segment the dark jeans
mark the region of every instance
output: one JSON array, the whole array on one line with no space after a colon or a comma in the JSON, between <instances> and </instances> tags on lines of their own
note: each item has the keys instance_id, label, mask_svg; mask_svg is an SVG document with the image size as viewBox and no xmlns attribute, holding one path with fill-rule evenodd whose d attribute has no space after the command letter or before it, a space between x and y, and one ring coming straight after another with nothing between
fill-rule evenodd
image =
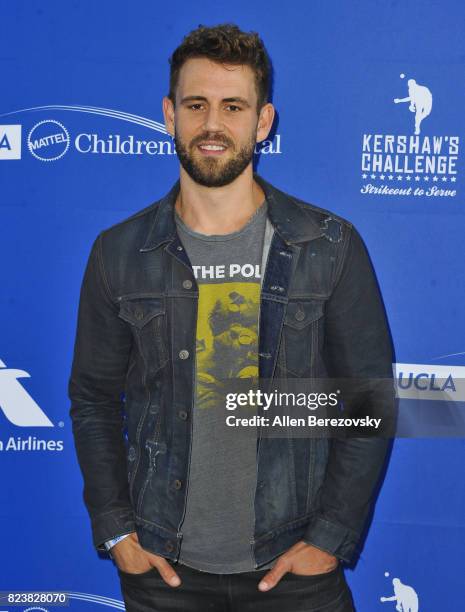
<instances>
[{"instance_id":1,"label":"dark jeans","mask_svg":"<svg viewBox=\"0 0 465 612\"><path fill-rule=\"evenodd\" d=\"M265 593L258 590L258 582L270 570L263 570L232 574L214 574L196 570L183 564L172 563L182 582L179 587L171 587L164 582L156 568L140 574L129 574L118 569L122 592L127 612L297 612L354 612L352 597L341 566L328 573L311 576L303 576L287 572L275 587Z\"/></svg>"}]
</instances>

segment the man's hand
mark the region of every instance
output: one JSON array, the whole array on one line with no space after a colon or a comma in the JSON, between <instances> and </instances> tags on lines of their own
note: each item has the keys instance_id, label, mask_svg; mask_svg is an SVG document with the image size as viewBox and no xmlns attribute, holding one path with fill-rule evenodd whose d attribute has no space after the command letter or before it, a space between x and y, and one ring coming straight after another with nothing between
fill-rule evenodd
<instances>
[{"instance_id":1,"label":"man's hand","mask_svg":"<svg viewBox=\"0 0 465 612\"><path fill-rule=\"evenodd\" d=\"M336 568L340 561L334 556L320 549L300 540L284 553L279 556L275 564L265 576L263 577L258 586L259 590L266 591L276 586L285 573L290 572L299 575L315 575L329 572Z\"/></svg>"},{"instance_id":2,"label":"man's hand","mask_svg":"<svg viewBox=\"0 0 465 612\"><path fill-rule=\"evenodd\" d=\"M137 533L133 532L112 547L111 551L117 565L121 571L134 574L143 573L149 570L154 566L158 571L165 582L170 586L175 587L180 585L181 581L179 577L172 567L164 557L150 553L141 547L139 543Z\"/></svg>"}]
</instances>

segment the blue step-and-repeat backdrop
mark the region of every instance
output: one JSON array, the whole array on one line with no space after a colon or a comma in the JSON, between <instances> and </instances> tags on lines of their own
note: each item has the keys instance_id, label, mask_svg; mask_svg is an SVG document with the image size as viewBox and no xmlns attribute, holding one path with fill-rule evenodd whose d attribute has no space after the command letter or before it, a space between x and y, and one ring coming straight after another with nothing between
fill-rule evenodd
<instances>
[{"instance_id":1,"label":"blue step-and-repeat backdrop","mask_svg":"<svg viewBox=\"0 0 465 612\"><path fill-rule=\"evenodd\" d=\"M99 610L103 606L125 609L114 563L93 549L89 520L82 499L82 479L75 456L67 394L80 286L91 244L101 230L142 209L166 193L178 176L178 161L162 120L161 98L168 92L169 56L187 32L198 26L233 21L245 30L260 32L276 69L273 100L279 114L271 139L263 145L256 170L279 188L350 219L364 237L377 273L395 343L397 377L406 398L413 391L433 403L442 386L448 389L448 415L465 370L464 267L465 5L462 0L330 0L206 2L4 0L0 2L0 237L1 250L0 323L0 591L67 591L72 611ZM465 609L463 589L465 529L464 437L397 438L359 562L345 572L360 612L417 611L460 612ZM14 607L2 602L1 611L26 609Z\"/></svg>"}]
</instances>

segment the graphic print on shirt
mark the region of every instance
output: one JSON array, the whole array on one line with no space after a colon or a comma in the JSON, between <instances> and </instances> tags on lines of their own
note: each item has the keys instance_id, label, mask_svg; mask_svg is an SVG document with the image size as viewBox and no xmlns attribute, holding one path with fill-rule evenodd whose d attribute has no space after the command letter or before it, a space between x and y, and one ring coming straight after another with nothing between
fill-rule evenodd
<instances>
[{"instance_id":1,"label":"graphic print on shirt","mask_svg":"<svg viewBox=\"0 0 465 612\"><path fill-rule=\"evenodd\" d=\"M197 321L197 343L196 350L197 366L196 394L199 408L204 408L218 406L218 398L224 396L228 379L258 377L258 318L260 294L260 282L244 282L202 283L199 278L199 315Z\"/></svg>"}]
</instances>

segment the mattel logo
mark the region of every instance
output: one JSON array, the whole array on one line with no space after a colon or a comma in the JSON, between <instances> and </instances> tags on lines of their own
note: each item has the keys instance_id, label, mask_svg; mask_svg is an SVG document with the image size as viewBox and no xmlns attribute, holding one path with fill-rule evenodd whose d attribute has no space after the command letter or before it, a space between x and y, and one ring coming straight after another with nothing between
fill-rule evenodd
<instances>
[{"instance_id":1,"label":"mattel logo","mask_svg":"<svg viewBox=\"0 0 465 612\"><path fill-rule=\"evenodd\" d=\"M0 125L0 160L17 160L21 159L21 125Z\"/></svg>"}]
</instances>

